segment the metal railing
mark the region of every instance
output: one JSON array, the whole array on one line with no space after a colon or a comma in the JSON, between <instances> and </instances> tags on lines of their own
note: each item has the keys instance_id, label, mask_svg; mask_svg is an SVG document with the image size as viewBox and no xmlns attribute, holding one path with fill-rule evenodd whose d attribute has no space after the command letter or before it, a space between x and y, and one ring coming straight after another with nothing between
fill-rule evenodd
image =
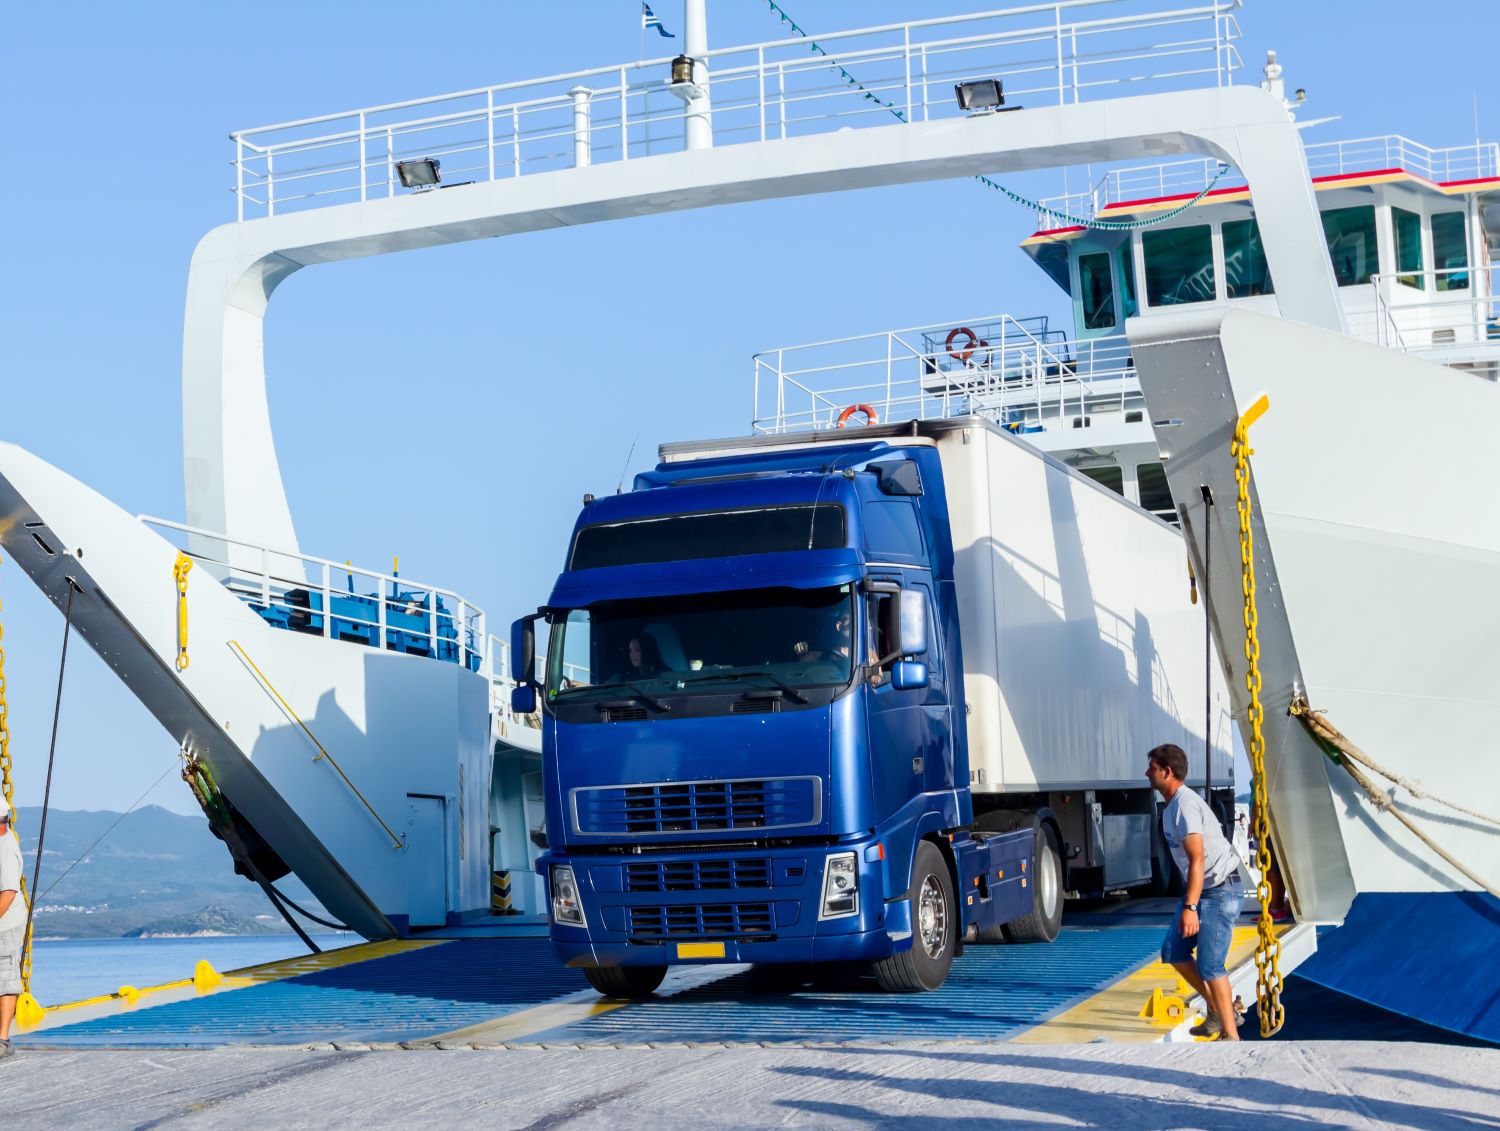
<instances>
[{"instance_id":1,"label":"metal railing","mask_svg":"<svg viewBox=\"0 0 1500 1131\"><path fill-rule=\"evenodd\" d=\"M1399 135L1385 136L1317 143L1305 147L1310 174L1315 178L1398 168L1435 183L1444 183L1500 176L1500 143L1480 143L1444 148L1433 148Z\"/></svg>"},{"instance_id":2,"label":"metal railing","mask_svg":"<svg viewBox=\"0 0 1500 1131\"><path fill-rule=\"evenodd\" d=\"M753 430L758 433L781 433L836 427L840 414L851 405L868 405L882 423L980 414L1019 433L1089 426L1091 415L1144 407L1128 342L1122 334L1075 340L1047 328L1045 318L1018 319L1003 314L968 321L790 346L755 354Z\"/></svg>"},{"instance_id":3,"label":"metal railing","mask_svg":"<svg viewBox=\"0 0 1500 1131\"><path fill-rule=\"evenodd\" d=\"M1370 284L1374 297L1373 311L1358 319L1351 317L1351 331L1384 347L1415 353L1446 355L1455 360L1500 362L1500 266L1493 264L1478 268L1457 268L1372 276Z\"/></svg>"},{"instance_id":4,"label":"metal railing","mask_svg":"<svg viewBox=\"0 0 1500 1131\"><path fill-rule=\"evenodd\" d=\"M1434 183L1449 183L1500 176L1500 143L1478 143L1441 149L1429 147L1396 134L1387 136L1316 143L1304 147L1310 173L1314 179L1399 168ZM1085 219L1092 219L1110 206L1128 202L1191 197L1212 183L1221 163L1213 159L1192 159L1109 170L1088 190L1045 198L1040 203L1046 208ZM1241 173L1232 169L1219 178L1214 191L1244 188L1246 183ZM1038 227L1043 230L1057 228L1059 221L1051 212L1038 213Z\"/></svg>"},{"instance_id":5,"label":"metal railing","mask_svg":"<svg viewBox=\"0 0 1500 1131\"><path fill-rule=\"evenodd\" d=\"M701 119L708 108L702 92L710 89L712 145L823 134L849 128L959 117L952 86L962 80L1000 78L1009 104L1036 107L1204 85L1227 85L1240 65L1236 0L1164 10L1133 0L1063 0L961 16L915 21L817 36L824 55L813 53L805 37L710 51L698 63L708 76L705 87L669 82L671 60L664 58L509 83L235 131L233 163L238 220L405 194L395 166L404 159L440 159L444 188L680 150L688 143L688 118Z\"/></svg>"},{"instance_id":6,"label":"metal railing","mask_svg":"<svg viewBox=\"0 0 1500 1131\"><path fill-rule=\"evenodd\" d=\"M208 573L274 625L295 631L453 662L472 670L485 671L485 612L453 591L308 555L265 546L153 516L138 515L140 521L164 533ZM258 557L258 568L246 568L244 561Z\"/></svg>"}]
</instances>

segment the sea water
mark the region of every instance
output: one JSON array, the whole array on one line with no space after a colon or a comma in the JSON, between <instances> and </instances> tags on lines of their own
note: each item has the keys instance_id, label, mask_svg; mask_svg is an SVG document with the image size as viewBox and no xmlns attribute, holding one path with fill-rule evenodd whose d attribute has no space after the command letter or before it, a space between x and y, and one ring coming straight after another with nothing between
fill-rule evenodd
<instances>
[{"instance_id":1,"label":"sea water","mask_svg":"<svg viewBox=\"0 0 1500 1131\"><path fill-rule=\"evenodd\" d=\"M32 993L41 1004L49 1006L116 992L122 984L143 988L192 977L197 961L206 959L220 974L248 966L309 954L307 947L296 935L273 935L130 939L36 940L32 965ZM324 950L357 944L362 939L351 932L312 935L318 946Z\"/></svg>"}]
</instances>

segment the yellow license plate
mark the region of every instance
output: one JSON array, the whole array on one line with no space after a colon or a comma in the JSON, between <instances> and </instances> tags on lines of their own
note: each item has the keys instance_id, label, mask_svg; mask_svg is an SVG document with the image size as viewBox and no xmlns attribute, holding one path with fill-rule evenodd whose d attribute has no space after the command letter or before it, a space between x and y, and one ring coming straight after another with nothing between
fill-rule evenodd
<instances>
[{"instance_id":1,"label":"yellow license plate","mask_svg":"<svg viewBox=\"0 0 1500 1131\"><path fill-rule=\"evenodd\" d=\"M725 958L725 945L721 943L679 943L676 948L676 954L679 959L700 958Z\"/></svg>"}]
</instances>

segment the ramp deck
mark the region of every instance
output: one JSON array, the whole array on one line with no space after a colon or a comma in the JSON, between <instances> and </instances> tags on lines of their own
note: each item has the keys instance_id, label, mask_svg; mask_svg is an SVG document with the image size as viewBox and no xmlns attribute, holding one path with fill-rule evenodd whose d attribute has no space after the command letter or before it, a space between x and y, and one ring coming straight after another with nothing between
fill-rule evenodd
<instances>
[{"instance_id":1,"label":"ramp deck","mask_svg":"<svg viewBox=\"0 0 1500 1131\"><path fill-rule=\"evenodd\" d=\"M52 1048L204 1048L229 1046L370 1047L419 1044L617 1046L663 1045L861 1044L909 1041L1016 1040L1033 1043L1161 1040L1169 1030L1135 1016L1155 986L1177 991L1175 975L1156 960L1170 901L1073 914L1059 939L1051 946L969 946L940 991L911 997L881 993L871 977L791 984L773 968L754 969L739 965L677 968L654 999L632 1003L600 998L588 988L582 972L562 967L545 938L519 937L372 943L232 972L217 986L200 991L190 980L129 998L113 996L51 1010L35 1029L20 1032L22 1045ZM1234 957L1248 963L1254 929L1242 928Z\"/></svg>"}]
</instances>

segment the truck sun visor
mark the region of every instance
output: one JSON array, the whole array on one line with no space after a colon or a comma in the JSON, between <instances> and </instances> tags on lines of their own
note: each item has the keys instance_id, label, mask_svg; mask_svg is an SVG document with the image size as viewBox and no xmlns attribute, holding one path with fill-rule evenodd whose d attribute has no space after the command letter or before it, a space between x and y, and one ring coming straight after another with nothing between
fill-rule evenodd
<instances>
[{"instance_id":1,"label":"truck sun visor","mask_svg":"<svg viewBox=\"0 0 1500 1131\"><path fill-rule=\"evenodd\" d=\"M577 533L568 566L572 570L782 552L842 548L847 545L847 525L844 507L831 503L667 515L585 527Z\"/></svg>"}]
</instances>

